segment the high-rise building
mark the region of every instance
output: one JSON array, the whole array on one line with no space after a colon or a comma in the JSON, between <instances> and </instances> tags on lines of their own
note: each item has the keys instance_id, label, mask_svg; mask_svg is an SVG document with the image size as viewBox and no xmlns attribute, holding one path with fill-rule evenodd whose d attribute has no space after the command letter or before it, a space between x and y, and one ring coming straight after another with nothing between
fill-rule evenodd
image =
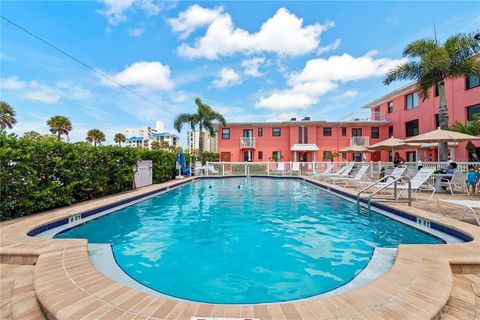
<instances>
[{"instance_id":1,"label":"high-rise building","mask_svg":"<svg viewBox=\"0 0 480 320\"><path fill-rule=\"evenodd\" d=\"M165 132L164 125L163 121L156 121L156 127L145 126L140 128L129 128L125 130L127 139L126 145L130 147L151 148L153 142L157 142L161 143L165 142L172 146L180 146L180 140L178 136L169 132Z\"/></svg>"},{"instance_id":2,"label":"high-rise building","mask_svg":"<svg viewBox=\"0 0 480 320\"><path fill-rule=\"evenodd\" d=\"M207 152L218 152L218 144L217 135L211 135L207 132L202 132L203 142L203 150ZM189 151L198 150L199 148L199 141L200 135L198 130L189 130L187 133L187 148Z\"/></svg>"}]
</instances>

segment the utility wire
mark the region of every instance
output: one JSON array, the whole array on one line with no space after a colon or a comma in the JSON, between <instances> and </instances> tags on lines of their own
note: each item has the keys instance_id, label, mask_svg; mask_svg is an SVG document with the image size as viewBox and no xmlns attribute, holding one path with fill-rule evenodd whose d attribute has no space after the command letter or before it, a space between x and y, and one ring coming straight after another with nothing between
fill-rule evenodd
<instances>
[{"instance_id":1,"label":"utility wire","mask_svg":"<svg viewBox=\"0 0 480 320\"><path fill-rule=\"evenodd\" d=\"M173 113L168 109L159 105L150 99L144 96L132 89L118 82L103 72L91 66L70 54L44 39L2 15L0 15L2 19L26 33L54 49L81 65L93 71L101 76L106 79L114 83L118 86L128 91L134 95L148 102L153 105L162 109L170 113Z\"/></svg>"}]
</instances>

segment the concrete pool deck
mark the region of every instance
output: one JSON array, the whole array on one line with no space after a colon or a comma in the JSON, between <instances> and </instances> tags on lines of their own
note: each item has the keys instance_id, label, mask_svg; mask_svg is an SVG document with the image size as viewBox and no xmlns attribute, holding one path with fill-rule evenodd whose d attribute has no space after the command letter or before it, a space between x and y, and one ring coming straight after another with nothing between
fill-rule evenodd
<instances>
[{"instance_id":1,"label":"concrete pool deck","mask_svg":"<svg viewBox=\"0 0 480 320\"><path fill-rule=\"evenodd\" d=\"M43 225L116 202L152 192L167 187L173 187L182 182L171 181L164 183L85 202L70 206L1 223L0 256L2 264L33 265L33 285L35 296L48 319L190 319L194 317L234 317L268 319L417 319L427 319L438 318L452 295L453 273L478 274L480 270L480 228L431 211L391 203L387 205L433 222L448 226L470 236L473 240L467 243L435 245L400 245L393 266L384 276L365 286L337 296L313 300L286 303L255 305L225 305L188 302L156 297L131 289L104 276L91 264L86 240L72 239L48 239L27 236L30 231ZM354 190L333 186L329 186L354 195Z\"/></svg>"}]
</instances>

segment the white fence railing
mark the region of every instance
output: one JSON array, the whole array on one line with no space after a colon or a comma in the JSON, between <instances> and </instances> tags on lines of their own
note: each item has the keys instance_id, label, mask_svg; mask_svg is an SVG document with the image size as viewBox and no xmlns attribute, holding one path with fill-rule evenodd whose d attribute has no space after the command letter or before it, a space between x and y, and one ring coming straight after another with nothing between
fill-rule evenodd
<instances>
[{"instance_id":1,"label":"white fence railing","mask_svg":"<svg viewBox=\"0 0 480 320\"><path fill-rule=\"evenodd\" d=\"M253 137L242 137L240 140L240 148L254 148L255 146L255 138Z\"/></svg>"},{"instance_id":2,"label":"white fence railing","mask_svg":"<svg viewBox=\"0 0 480 320\"><path fill-rule=\"evenodd\" d=\"M199 175L216 176L243 175L285 175L289 176L300 175L313 175L318 172L322 172L332 165L332 172L345 165L347 162L207 162L203 170L198 171ZM378 178L383 169L387 175L393 168L392 162L371 162L357 162L354 167L358 168L364 164L369 164L369 169L366 174L372 178ZM406 175L413 176L418 170L419 162L408 162L402 165L407 168ZM423 162L422 166L428 168L433 167L437 169L448 167L448 162ZM479 166L479 162L457 162L458 170L467 171L470 165Z\"/></svg>"}]
</instances>

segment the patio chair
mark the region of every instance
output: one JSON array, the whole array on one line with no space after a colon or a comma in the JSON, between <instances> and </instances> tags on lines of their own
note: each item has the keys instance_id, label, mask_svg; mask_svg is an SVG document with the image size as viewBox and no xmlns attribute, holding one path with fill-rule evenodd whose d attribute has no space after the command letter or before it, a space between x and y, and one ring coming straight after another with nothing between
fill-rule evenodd
<instances>
[{"instance_id":1,"label":"patio chair","mask_svg":"<svg viewBox=\"0 0 480 320\"><path fill-rule=\"evenodd\" d=\"M463 220L468 213L472 214L476 220L477 223L480 227L480 214L475 211L475 209L480 209L480 201L476 200L456 200L440 199L439 198L438 203L441 213L445 215L443 210L440 204L440 202L442 202L454 205L460 206L465 208L465 210L461 216L459 220Z\"/></svg>"},{"instance_id":2,"label":"patio chair","mask_svg":"<svg viewBox=\"0 0 480 320\"><path fill-rule=\"evenodd\" d=\"M337 173L325 175L323 176L325 180L325 181L330 180L333 182L334 177L335 178L339 178L343 177L344 178L348 178L354 168L355 162L351 162L344 166L344 170L340 173L338 175L338 170Z\"/></svg>"},{"instance_id":3,"label":"patio chair","mask_svg":"<svg viewBox=\"0 0 480 320\"><path fill-rule=\"evenodd\" d=\"M451 193L452 195L456 195L454 193L454 189L460 189L463 193L464 194L469 194L469 192L467 184L466 185L467 174L459 170L458 170L453 173L453 174L450 180L443 180L439 183L442 187L446 187Z\"/></svg>"},{"instance_id":4,"label":"patio chair","mask_svg":"<svg viewBox=\"0 0 480 320\"><path fill-rule=\"evenodd\" d=\"M285 163L283 162L277 162L277 167L276 169L271 171L271 173L284 175L285 173Z\"/></svg>"},{"instance_id":5,"label":"patio chair","mask_svg":"<svg viewBox=\"0 0 480 320\"><path fill-rule=\"evenodd\" d=\"M210 165L206 167L208 171L208 173L218 174L220 172L212 165Z\"/></svg>"},{"instance_id":6,"label":"patio chair","mask_svg":"<svg viewBox=\"0 0 480 320\"><path fill-rule=\"evenodd\" d=\"M298 173L298 175L301 175L300 164L299 162L294 162L292 163L291 164L291 168L290 173L292 176L294 172Z\"/></svg>"},{"instance_id":7,"label":"patio chair","mask_svg":"<svg viewBox=\"0 0 480 320\"><path fill-rule=\"evenodd\" d=\"M343 182L345 187L349 185L354 187L354 183L358 181L363 181L364 178L365 180L365 175L369 167L369 165L362 165L360 169L357 172L354 177L333 177L331 178L333 183Z\"/></svg>"},{"instance_id":8,"label":"patio chair","mask_svg":"<svg viewBox=\"0 0 480 320\"><path fill-rule=\"evenodd\" d=\"M388 184L390 182L396 179L401 177L403 175L407 168L405 167L396 167L390 174L388 178L384 179L383 183L382 180L383 179L379 179L375 185L377 189L381 188ZM355 181L355 184L358 186L364 187L373 183L372 181Z\"/></svg>"},{"instance_id":9,"label":"patio chair","mask_svg":"<svg viewBox=\"0 0 480 320\"><path fill-rule=\"evenodd\" d=\"M205 168L200 161L196 161L194 167L194 172L195 176L199 176L202 173L204 173L204 170Z\"/></svg>"},{"instance_id":10,"label":"patio chair","mask_svg":"<svg viewBox=\"0 0 480 320\"><path fill-rule=\"evenodd\" d=\"M435 170L434 168L423 168L417 172L415 176L410 179L410 183L412 192L416 198L417 193L423 191L431 191L430 196L426 202L430 202L435 192L435 188L429 181L433 174ZM397 190L401 191L397 195L396 199L398 199L406 192L408 192L408 182L403 184L397 185ZM388 186L385 189L392 190L396 187L392 184Z\"/></svg>"},{"instance_id":11,"label":"patio chair","mask_svg":"<svg viewBox=\"0 0 480 320\"><path fill-rule=\"evenodd\" d=\"M314 172L314 176L318 174L330 174L334 166L334 163L330 162L328 162L327 165L326 169L322 171ZM313 165L316 166L316 164Z\"/></svg>"}]
</instances>

